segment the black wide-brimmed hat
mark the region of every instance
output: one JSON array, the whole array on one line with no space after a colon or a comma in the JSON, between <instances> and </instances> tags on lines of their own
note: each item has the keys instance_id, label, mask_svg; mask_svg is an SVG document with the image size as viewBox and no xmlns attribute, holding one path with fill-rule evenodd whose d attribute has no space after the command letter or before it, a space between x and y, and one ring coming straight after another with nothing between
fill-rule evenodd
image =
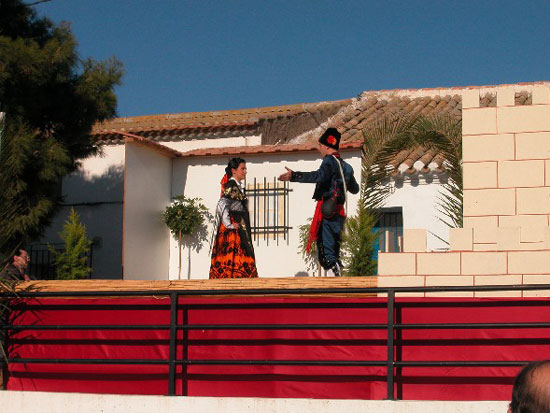
<instances>
[{"instance_id":1,"label":"black wide-brimmed hat","mask_svg":"<svg viewBox=\"0 0 550 413\"><path fill-rule=\"evenodd\" d=\"M324 145L333 149L338 150L341 137L341 135L336 128L328 128L319 139L318 142Z\"/></svg>"}]
</instances>

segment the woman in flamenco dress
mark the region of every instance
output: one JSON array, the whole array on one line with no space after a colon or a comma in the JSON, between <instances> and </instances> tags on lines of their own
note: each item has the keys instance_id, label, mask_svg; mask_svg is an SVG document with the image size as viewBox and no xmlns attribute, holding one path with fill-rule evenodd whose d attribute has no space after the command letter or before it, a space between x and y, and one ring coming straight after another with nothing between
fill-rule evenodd
<instances>
[{"instance_id":1,"label":"woman in flamenco dress","mask_svg":"<svg viewBox=\"0 0 550 413\"><path fill-rule=\"evenodd\" d=\"M225 174L221 182L221 196L216 209L217 232L213 243L209 279L222 278L257 278L258 274L255 262L255 258L251 234L249 214L244 186L244 180L247 174L246 161L241 158L232 158L225 169Z\"/></svg>"}]
</instances>

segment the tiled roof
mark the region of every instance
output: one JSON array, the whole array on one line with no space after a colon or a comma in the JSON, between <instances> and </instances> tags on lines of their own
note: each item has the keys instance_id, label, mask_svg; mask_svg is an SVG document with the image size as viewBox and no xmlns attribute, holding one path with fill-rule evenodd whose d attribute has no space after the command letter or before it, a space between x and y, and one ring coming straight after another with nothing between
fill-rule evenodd
<instances>
[{"instance_id":1,"label":"tiled roof","mask_svg":"<svg viewBox=\"0 0 550 413\"><path fill-rule=\"evenodd\" d=\"M330 126L335 127L342 133L342 142L363 142L362 130L369 125L387 116L393 116L403 114L448 115L461 119L461 94L448 94L441 96L437 94L430 96L411 96L390 91L387 92L365 92L351 105L343 109L330 120ZM420 174L440 173L444 172L444 157L432 150L426 151L422 146L412 150L400 152L389 164L392 169L392 177ZM321 129L317 129L301 136L297 141L304 142L313 142L317 140Z\"/></svg>"},{"instance_id":2,"label":"tiled roof","mask_svg":"<svg viewBox=\"0 0 550 413\"><path fill-rule=\"evenodd\" d=\"M181 156L186 157L215 156L239 156L258 154L294 152L305 152L314 151L317 149L317 145L313 143L307 143L303 144L290 144L268 145L243 146L235 147L213 148L197 149L181 153ZM340 150L348 150L361 148L362 142L357 141L345 143L340 146Z\"/></svg>"},{"instance_id":3,"label":"tiled roof","mask_svg":"<svg viewBox=\"0 0 550 413\"><path fill-rule=\"evenodd\" d=\"M296 104L279 106L206 112L195 112L133 117L117 118L100 123L94 126L92 134L101 139L120 131L129 132L143 136L152 137L162 133L166 134L207 129L211 130L248 129L252 127L258 127L261 122L272 119L292 117L305 114L317 114L330 110L334 111L351 103L351 99L325 102Z\"/></svg>"},{"instance_id":4,"label":"tiled roof","mask_svg":"<svg viewBox=\"0 0 550 413\"><path fill-rule=\"evenodd\" d=\"M439 115L448 114L460 120L462 109L462 94L465 90L476 89L480 90L480 107L496 106L495 86L468 87L375 91L364 92L357 98L336 101L288 105L249 109L157 115L114 119L95 126L92 133L99 139L109 142L120 142L120 132L128 132L152 140L187 139L194 136L214 138L238 134L242 136L261 135L262 145L257 146L199 149L179 154L178 156L210 156L303 151L313 150L318 137L327 126L337 127L342 134L342 147L361 147L362 129L387 115L412 114ZM444 160L441 155L420 147L410 151L401 151L389 165L393 167L392 176L405 176L416 173L444 173ZM523 89L516 89L515 105L529 105L532 101L530 89L534 83L512 85Z\"/></svg>"},{"instance_id":5,"label":"tiled roof","mask_svg":"<svg viewBox=\"0 0 550 413\"><path fill-rule=\"evenodd\" d=\"M362 140L362 130L369 125L382 118L389 115L409 114L442 115L448 114L459 119L461 118L461 95L430 96L418 97L401 96L387 97L374 94L369 94L365 96L361 96L360 100L354 105L341 112L331 121L331 125L338 128L342 134L342 141L347 141Z\"/></svg>"},{"instance_id":6,"label":"tiled roof","mask_svg":"<svg viewBox=\"0 0 550 413\"><path fill-rule=\"evenodd\" d=\"M179 157L183 154L181 152L143 137L129 133L123 132L116 132L116 134L120 136L125 142L134 142L152 149L155 151L163 154L170 157Z\"/></svg>"}]
</instances>

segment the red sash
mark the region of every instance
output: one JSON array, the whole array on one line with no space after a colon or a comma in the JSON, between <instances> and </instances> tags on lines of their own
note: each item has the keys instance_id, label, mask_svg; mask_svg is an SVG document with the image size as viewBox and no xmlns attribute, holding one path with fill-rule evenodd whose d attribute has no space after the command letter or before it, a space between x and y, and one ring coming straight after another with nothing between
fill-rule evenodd
<instances>
[{"instance_id":1,"label":"red sash","mask_svg":"<svg viewBox=\"0 0 550 413\"><path fill-rule=\"evenodd\" d=\"M309 237L306 246L306 253L310 253L312 243L318 239L318 235L323 217L321 211L321 207L323 203L322 199L317 202L316 207L310 228ZM337 205L335 214L345 217L346 216L344 206L342 205Z\"/></svg>"}]
</instances>

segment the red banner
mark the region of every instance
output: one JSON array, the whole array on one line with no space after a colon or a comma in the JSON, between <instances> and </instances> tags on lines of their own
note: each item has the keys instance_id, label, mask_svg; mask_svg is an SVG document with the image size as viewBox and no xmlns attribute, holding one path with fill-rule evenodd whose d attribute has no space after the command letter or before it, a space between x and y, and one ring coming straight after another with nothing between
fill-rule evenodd
<instances>
[{"instance_id":1,"label":"red banner","mask_svg":"<svg viewBox=\"0 0 550 413\"><path fill-rule=\"evenodd\" d=\"M383 399L387 397L387 367L341 366L237 365L210 365L190 364L177 367L176 394L193 396L212 396L365 399ZM223 330L178 330L177 358L192 360L232 360L385 361L387 356L387 329ZM386 300L382 298L242 298L179 298L178 323L183 325L234 324L385 324L387 320ZM395 361L500 361L550 359L550 328L493 328L489 329L408 329L395 331ZM132 359L167 360L169 355L169 329L149 330L31 330L15 332L9 339L9 356L13 358L84 359ZM168 394L168 364L112 365L11 363L8 390L27 390L127 394ZM23 310L14 312L13 324L20 325L168 325L170 321L170 303L168 297L130 299L45 299L29 301ZM395 369L395 397L408 400L510 400L512 382L520 367L407 367ZM476 323L547 322L550 318L550 303L547 299L447 298L397 298L395 312L395 323Z\"/></svg>"}]
</instances>

